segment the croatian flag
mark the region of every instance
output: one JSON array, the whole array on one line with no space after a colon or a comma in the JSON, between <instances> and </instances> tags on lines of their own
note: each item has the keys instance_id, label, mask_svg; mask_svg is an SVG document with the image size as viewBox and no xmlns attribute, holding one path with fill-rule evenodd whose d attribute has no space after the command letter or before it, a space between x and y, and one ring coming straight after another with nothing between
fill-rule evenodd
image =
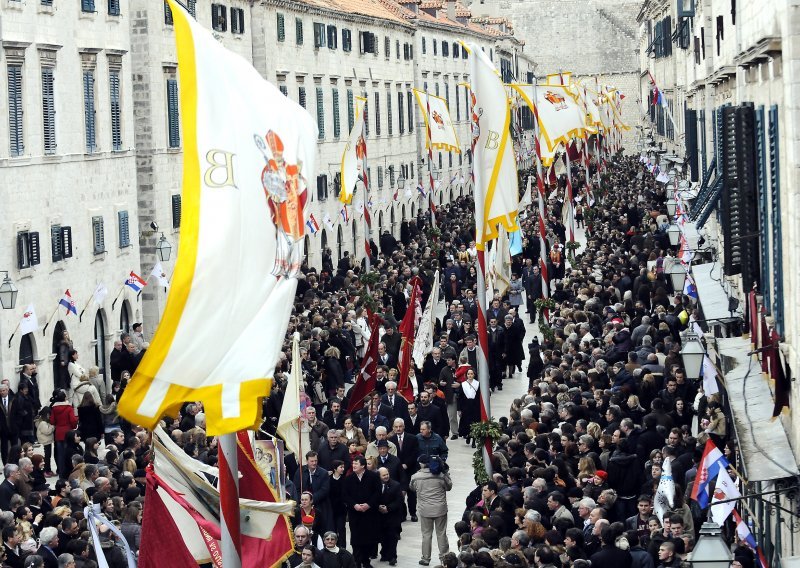
<instances>
[{"instance_id":1,"label":"croatian flag","mask_svg":"<svg viewBox=\"0 0 800 568\"><path fill-rule=\"evenodd\" d=\"M729 465L728 461L716 445L710 440L708 440L705 447L701 461L697 468L697 472L694 483L691 496L699 505L703 509L707 508L709 501L709 483L718 475L721 470L725 470Z\"/></svg>"},{"instance_id":2,"label":"croatian flag","mask_svg":"<svg viewBox=\"0 0 800 568\"><path fill-rule=\"evenodd\" d=\"M306 222L306 226L311 234L316 234L319 230L319 226L313 214L311 214Z\"/></svg>"},{"instance_id":3,"label":"croatian flag","mask_svg":"<svg viewBox=\"0 0 800 568\"><path fill-rule=\"evenodd\" d=\"M738 539L749 548L756 553L756 558L759 564L760 568L767 568L768 566L762 550L757 544L757 542L746 522L741 517L735 508L732 512L733 517L736 524L736 531Z\"/></svg>"},{"instance_id":4,"label":"croatian flag","mask_svg":"<svg viewBox=\"0 0 800 568\"><path fill-rule=\"evenodd\" d=\"M424 187L423 188L422 184L418 184L417 189L423 198L426 197L426 193Z\"/></svg>"},{"instance_id":5,"label":"croatian flag","mask_svg":"<svg viewBox=\"0 0 800 568\"><path fill-rule=\"evenodd\" d=\"M684 287L684 294L696 300L698 299L698 292L694 281L691 275L687 274L687 276Z\"/></svg>"},{"instance_id":6,"label":"croatian flag","mask_svg":"<svg viewBox=\"0 0 800 568\"><path fill-rule=\"evenodd\" d=\"M129 277L126 281L125 284L133 290L138 293L147 285L146 281L132 271L131 270Z\"/></svg>"},{"instance_id":7,"label":"croatian flag","mask_svg":"<svg viewBox=\"0 0 800 568\"><path fill-rule=\"evenodd\" d=\"M340 215L342 219L342 222L347 223L349 220L349 214L346 205L344 205L342 209L340 211Z\"/></svg>"},{"instance_id":8,"label":"croatian flag","mask_svg":"<svg viewBox=\"0 0 800 568\"><path fill-rule=\"evenodd\" d=\"M65 315L69 315L71 313L77 315L75 303L70 293L69 289L67 289L64 294L63 298L59 301L59 305L65 307L67 311L66 311Z\"/></svg>"}]
</instances>

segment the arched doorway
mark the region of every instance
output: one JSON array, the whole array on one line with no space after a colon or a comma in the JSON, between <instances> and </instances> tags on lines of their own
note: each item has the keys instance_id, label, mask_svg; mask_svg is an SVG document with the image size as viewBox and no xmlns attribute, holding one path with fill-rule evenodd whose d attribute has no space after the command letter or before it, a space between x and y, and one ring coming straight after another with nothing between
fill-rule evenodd
<instances>
[{"instance_id":1,"label":"arched doorway","mask_svg":"<svg viewBox=\"0 0 800 568\"><path fill-rule=\"evenodd\" d=\"M67 388L69 384L67 365L68 352L63 352L63 361L64 365L62 365L62 359L59 355L61 344L66 327L63 321L60 320L55 323L52 344L52 351L55 355L53 362L53 367L54 387L62 389Z\"/></svg>"},{"instance_id":2,"label":"arched doorway","mask_svg":"<svg viewBox=\"0 0 800 568\"><path fill-rule=\"evenodd\" d=\"M327 230L323 228L321 236L321 250L324 252L328 247L328 241Z\"/></svg>"},{"instance_id":3,"label":"arched doorway","mask_svg":"<svg viewBox=\"0 0 800 568\"><path fill-rule=\"evenodd\" d=\"M307 260L309 253L309 247L310 235L306 235L304 239L304 256Z\"/></svg>"},{"instance_id":4,"label":"arched doorway","mask_svg":"<svg viewBox=\"0 0 800 568\"><path fill-rule=\"evenodd\" d=\"M390 212L390 232L394 235L395 235L396 223L395 212L395 208L393 205Z\"/></svg>"},{"instance_id":5,"label":"arched doorway","mask_svg":"<svg viewBox=\"0 0 800 568\"><path fill-rule=\"evenodd\" d=\"M384 227L384 222L383 211L380 211L378 215L378 224L379 234L383 235Z\"/></svg>"},{"instance_id":6,"label":"arched doorway","mask_svg":"<svg viewBox=\"0 0 800 568\"><path fill-rule=\"evenodd\" d=\"M351 225L352 231L352 235L353 251L354 257L357 257L359 249L358 242L358 231L357 224L354 220Z\"/></svg>"},{"instance_id":7,"label":"arched doorway","mask_svg":"<svg viewBox=\"0 0 800 568\"><path fill-rule=\"evenodd\" d=\"M337 261L342 259L343 255L344 245L343 240L343 230L340 224L337 231Z\"/></svg>"},{"instance_id":8,"label":"arched doorway","mask_svg":"<svg viewBox=\"0 0 800 568\"><path fill-rule=\"evenodd\" d=\"M401 221L405 221L407 220L406 213L406 206L404 203L401 207Z\"/></svg>"},{"instance_id":9,"label":"arched doorway","mask_svg":"<svg viewBox=\"0 0 800 568\"><path fill-rule=\"evenodd\" d=\"M122 302L120 316L120 327L121 333L130 333L131 329L130 303L127 299Z\"/></svg>"},{"instance_id":10,"label":"arched doorway","mask_svg":"<svg viewBox=\"0 0 800 568\"><path fill-rule=\"evenodd\" d=\"M451 184L449 194L449 198L450 202L453 202L454 200L454 189L452 185Z\"/></svg>"},{"instance_id":11,"label":"arched doorway","mask_svg":"<svg viewBox=\"0 0 800 568\"><path fill-rule=\"evenodd\" d=\"M19 351L19 359L18 363L20 366L28 364L33 364L35 359L35 340L33 332L21 336Z\"/></svg>"},{"instance_id":12,"label":"arched doorway","mask_svg":"<svg viewBox=\"0 0 800 568\"><path fill-rule=\"evenodd\" d=\"M103 311L101 308L96 314L94 328L95 352L95 365L100 368L100 373L105 377L106 353L105 324Z\"/></svg>"}]
</instances>

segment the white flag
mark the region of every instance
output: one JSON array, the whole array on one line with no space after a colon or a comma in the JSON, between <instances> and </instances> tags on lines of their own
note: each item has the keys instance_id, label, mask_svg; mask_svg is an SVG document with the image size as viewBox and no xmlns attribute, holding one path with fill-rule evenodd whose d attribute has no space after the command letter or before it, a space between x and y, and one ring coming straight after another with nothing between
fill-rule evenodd
<instances>
[{"instance_id":1,"label":"white flag","mask_svg":"<svg viewBox=\"0 0 800 568\"><path fill-rule=\"evenodd\" d=\"M739 498L741 494L726 469L720 467L713 493L711 504L711 516L714 522L722 526L735 507L737 501L729 501L729 502L715 505L716 502Z\"/></svg>"},{"instance_id":2,"label":"white flag","mask_svg":"<svg viewBox=\"0 0 800 568\"><path fill-rule=\"evenodd\" d=\"M157 262L151 271L150 278L155 278L159 285L169 289L169 282L161 264L161 262Z\"/></svg>"},{"instance_id":3,"label":"white flag","mask_svg":"<svg viewBox=\"0 0 800 568\"><path fill-rule=\"evenodd\" d=\"M303 464L305 459L302 454L311 449L308 440L307 428L301 414L301 389L302 381L301 360L299 348L299 334L295 332L293 340L291 371L289 375L276 431L286 444L286 448L295 454L298 463Z\"/></svg>"},{"instance_id":4,"label":"white flag","mask_svg":"<svg viewBox=\"0 0 800 568\"><path fill-rule=\"evenodd\" d=\"M335 227L331 218L329 214L327 213L326 213L323 219L324 224L329 228L329 229L334 230Z\"/></svg>"},{"instance_id":5,"label":"white flag","mask_svg":"<svg viewBox=\"0 0 800 568\"><path fill-rule=\"evenodd\" d=\"M434 279L430 294L426 305L420 320L413 346L412 357L417 367L421 368L428 353L432 351L434 344L434 327L435 319L433 316L434 308L438 302L439 294L439 272L437 269Z\"/></svg>"},{"instance_id":6,"label":"white flag","mask_svg":"<svg viewBox=\"0 0 800 568\"><path fill-rule=\"evenodd\" d=\"M706 397L719 392L718 385L716 380L717 372L708 355L705 354L702 367L703 390Z\"/></svg>"},{"instance_id":7,"label":"white flag","mask_svg":"<svg viewBox=\"0 0 800 568\"><path fill-rule=\"evenodd\" d=\"M665 459L662 465L662 471L654 502L654 511L662 523L665 516L670 513L674 503L675 489L674 480L672 474L671 460Z\"/></svg>"},{"instance_id":8,"label":"white flag","mask_svg":"<svg viewBox=\"0 0 800 568\"><path fill-rule=\"evenodd\" d=\"M103 303L108 294L108 290L104 283L100 282L97 286L93 293L93 300L97 306L102 306Z\"/></svg>"},{"instance_id":9,"label":"white flag","mask_svg":"<svg viewBox=\"0 0 800 568\"><path fill-rule=\"evenodd\" d=\"M21 335L24 335L28 333L33 333L39 329L38 321L33 304L30 304L26 309L22 317L19 328Z\"/></svg>"}]
</instances>

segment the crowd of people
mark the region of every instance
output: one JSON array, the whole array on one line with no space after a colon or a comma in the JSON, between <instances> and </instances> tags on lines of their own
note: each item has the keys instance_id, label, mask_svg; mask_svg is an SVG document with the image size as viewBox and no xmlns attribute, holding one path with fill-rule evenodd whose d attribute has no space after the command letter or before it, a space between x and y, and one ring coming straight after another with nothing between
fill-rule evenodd
<instances>
[{"instance_id":1,"label":"crowd of people","mask_svg":"<svg viewBox=\"0 0 800 568\"><path fill-rule=\"evenodd\" d=\"M286 455L286 496L298 503L292 521L296 548L286 561L287 567L370 568L375 560L397 565L397 548L404 525L419 522L422 537L419 565L625 568L678 566L690 556L704 513L687 498L705 442L712 439L735 464L736 454L717 395L708 396L681 369L679 333L697 307L690 298L672 292L663 270L669 251L663 189L636 159L619 156L609 163L595 206L577 201L587 236L585 248L571 259L561 215L564 180L548 188L547 240L543 251L538 240L538 213L533 206L522 212L523 253L514 257L508 291L495 296L486 310L489 344L489 387L494 393L509 387L509 378L527 376L526 386L499 423L501 434L490 457L493 475L466 496L463 511L448 510L447 494L453 487L447 459L453 444L480 445L471 427L480 420L481 386L477 376L477 283L473 201L463 196L437 210L437 229L431 229L427 212L401 226L399 241L386 231L373 246L370 273L346 254L334 265L330 249L324 252L321 270L304 266L272 394L264 400L263 436L275 433L291 362L291 335L300 332L309 450L303 457ZM138 550L145 478L151 447L147 432L119 418L115 405L147 347L140 324L114 344L108 386L96 368L84 369L66 334L58 352L61 372L50 404L40 408L35 364L24 366L16 393L0 383L0 439L5 479L0 487L3 567L93 567L101 553L112 567L126 566L122 543L111 531L101 530L102 551L91 545L83 510L90 503L120 526L128 547ZM408 308L411 277L420 276L423 306L431 294L443 295L448 309L437 323L436 344L420 368L413 365L408 374L414 395L407 400L398 391L401 336L398 327ZM217 440L206 435L202 403L188 403L164 427L188 456L216 466ZM370 311L381 317L375 389L361 400L350 400L371 336ZM671 511L660 519L653 514L653 500L666 460L677 483ZM540 258L547 264L551 305L535 304L543 297ZM753 556L745 547L737 547L735 566L753 567ZM526 342L526 321L539 323L540 334ZM441 274L441 289L431 290L437 269ZM581 172L575 168L574 187L582 186ZM447 539L454 521L457 541Z\"/></svg>"}]
</instances>

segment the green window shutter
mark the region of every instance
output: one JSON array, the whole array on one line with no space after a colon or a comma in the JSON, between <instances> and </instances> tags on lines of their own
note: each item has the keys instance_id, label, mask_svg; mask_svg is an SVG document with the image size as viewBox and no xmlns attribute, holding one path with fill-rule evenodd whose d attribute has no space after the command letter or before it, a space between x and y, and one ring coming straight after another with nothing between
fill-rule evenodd
<instances>
[{"instance_id":1,"label":"green window shutter","mask_svg":"<svg viewBox=\"0 0 800 568\"><path fill-rule=\"evenodd\" d=\"M181 220L181 194L176 194L171 196L172 228L176 229L180 228Z\"/></svg>"},{"instance_id":2,"label":"green window shutter","mask_svg":"<svg viewBox=\"0 0 800 568\"><path fill-rule=\"evenodd\" d=\"M170 6L165 0L164 5L164 20L166 25L173 25L173 15Z\"/></svg>"},{"instance_id":3,"label":"green window shutter","mask_svg":"<svg viewBox=\"0 0 800 568\"><path fill-rule=\"evenodd\" d=\"M770 189L771 195L773 262L774 266L773 275L773 312L776 330L782 337L784 333L784 303L783 284L781 211L780 188L779 121L778 105L773 105L769 111L769 122L768 131L770 155Z\"/></svg>"},{"instance_id":4,"label":"green window shutter","mask_svg":"<svg viewBox=\"0 0 800 568\"><path fill-rule=\"evenodd\" d=\"M407 92L407 102L408 124L408 132L412 133L414 129L414 109L413 96L411 92Z\"/></svg>"},{"instance_id":5,"label":"green window shutter","mask_svg":"<svg viewBox=\"0 0 800 568\"><path fill-rule=\"evenodd\" d=\"M61 225L51 225L51 244L52 262L58 262L64 259L63 252Z\"/></svg>"},{"instance_id":6,"label":"green window shutter","mask_svg":"<svg viewBox=\"0 0 800 568\"><path fill-rule=\"evenodd\" d=\"M104 233L104 221L102 216L92 216L93 242L93 251L95 255L101 254L105 252Z\"/></svg>"},{"instance_id":7,"label":"green window shutter","mask_svg":"<svg viewBox=\"0 0 800 568\"><path fill-rule=\"evenodd\" d=\"M9 122L10 156L21 156L24 151L24 133L23 112L22 89L22 65L10 64L7 68L9 108Z\"/></svg>"},{"instance_id":8,"label":"green window shutter","mask_svg":"<svg viewBox=\"0 0 800 568\"><path fill-rule=\"evenodd\" d=\"M297 17L296 16L295 21L296 45L303 45L304 37L303 32L304 34L303 21L301 18Z\"/></svg>"},{"instance_id":9,"label":"green window shutter","mask_svg":"<svg viewBox=\"0 0 800 568\"><path fill-rule=\"evenodd\" d=\"M44 153L47 155L53 155L56 151L55 107L54 100L54 77L52 68L46 67L41 69L42 81L42 107L43 129L43 137Z\"/></svg>"},{"instance_id":10,"label":"green window shutter","mask_svg":"<svg viewBox=\"0 0 800 568\"><path fill-rule=\"evenodd\" d=\"M324 140L325 136L324 104L324 95L322 87L316 87L316 109L317 113L318 135L318 139Z\"/></svg>"},{"instance_id":11,"label":"green window shutter","mask_svg":"<svg viewBox=\"0 0 800 568\"><path fill-rule=\"evenodd\" d=\"M306 91L305 87L299 87L298 90L298 101L300 105L304 108L306 108Z\"/></svg>"},{"instance_id":12,"label":"green window shutter","mask_svg":"<svg viewBox=\"0 0 800 568\"><path fill-rule=\"evenodd\" d=\"M119 248L125 248L130 246L129 223L129 218L128 211L119 211L118 216Z\"/></svg>"},{"instance_id":13,"label":"green window shutter","mask_svg":"<svg viewBox=\"0 0 800 568\"><path fill-rule=\"evenodd\" d=\"M40 237L39 232L28 232L28 247L29 261L31 266L37 265L41 263L40 252Z\"/></svg>"},{"instance_id":14,"label":"green window shutter","mask_svg":"<svg viewBox=\"0 0 800 568\"><path fill-rule=\"evenodd\" d=\"M339 138L341 133L340 116L340 109L339 92L337 88L332 88L332 98L334 129L334 137Z\"/></svg>"},{"instance_id":15,"label":"green window shutter","mask_svg":"<svg viewBox=\"0 0 800 568\"><path fill-rule=\"evenodd\" d=\"M277 41L281 42L285 41L285 16L281 13L277 13Z\"/></svg>"},{"instance_id":16,"label":"green window shutter","mask_svg":"<svg viewBox=\"0 0 800 568\"><path fill-rule=\"evenodd\" d=\"M381 133L381 128L380 105L380 94L377 92L374 93L375 109L375 133L378 137Z\"/></svg>"},{"instance_id":17,"label":"green window shutter","mask_svg":"<svg viewBox=\"0 0 800 568\"><path fill-rule=\"evenodd\" d=\"M363 114L364 128L364 136L369 136L369 123L368 102L367 104L368 98L368 94L365 92L363 92L362 95L365 100L362 110Z\"/></svg>"},{"instance_id":18,"label":"green window shutter","mask_svg":"<svg viewBox=\"0 0 800 568\"><path fill-rule=\"evenodd\" d=\"M112 143L113 151L122 151L121 116L120 85L120 76L119 71L111 71L109 74L110 96L111 125L112 133Z\"/></svg>"},{"instance_id":19,"label":"green window shutter","mask_svg":"<svg viewBox=\"0 0 800 568\"><path fill-rule=\"evenodd\" d=\"M120 4L119 0L108 0L108 14L112 16L120 16Z\"/></svg>"},{"instance_id":20,"label":"green window shutter","mask_svg":"<svg viewBox=\"0 0 800 568\"><path fill-rule=\"evenodd\" d=\"M387 89L386 93L387 113L387 131L388 135L393 135L393 123L392 104L392 100L391 91Z\"/></svg>"},{"instance_id":21,"label":"green window shutter","mask_svg":"<svg viewBox=\"0 0 800 568\"><path fill-rule=\"evenodd\" d=\"M347 105L348 127L348 132L350 132L354 125L354 95L352 89L347 89Z\"/></svg>"},{"instance_id":22,"label":"green window shutter","mask_svg":"<svg viewBox=\"0 0 800 568\"><path fill-rule=\"evenodd\" d=\"M90 154L96 152L96 121L94 91L94 70L83 70L83 77L84 103L85 126L86 152Z\"/></svg>"},{"instance_id":23,"label":"green window shutter","mask_svg":"<svg viewBox=\"0 0 800 568\"><path fill-rule=\"evenodd\" d=\"M398 123L399 127L399 133L403 134L405 129L404 126L404 110L403 106L404 102L403 93L398 90L397 97Z\"/></svg>"},{"instance_id":24,"label":"green window shutter","mask_svg":"<svg viewBox=\"0 0 800 568\"><path fill-rule=\"evenodd\" d=\"M179 148L181 143L180 138L179 103L178 83L177 79L167 79L167 86L168 123L168 140L170 148Z\"/></svg>"}]
</instances>

